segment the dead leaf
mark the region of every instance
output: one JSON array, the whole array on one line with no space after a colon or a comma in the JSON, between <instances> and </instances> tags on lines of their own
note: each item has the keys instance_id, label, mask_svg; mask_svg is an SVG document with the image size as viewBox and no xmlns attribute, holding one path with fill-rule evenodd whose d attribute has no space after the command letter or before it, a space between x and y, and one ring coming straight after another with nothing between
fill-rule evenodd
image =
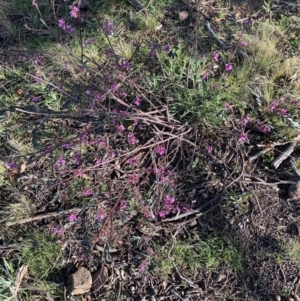
<instances>
[{"instance_id":1,"label":"dead leaf","mask_svg":"<svg viewBox=\"0 0 300 301\"><path fill-rule=\"evenodd\" d=\"M13 296L14 294L14 298L18 297L17 296L17 294L23 279L26 274L27 274L28 270L28 264L23 264L20 268L17 275L15 282Z\"/></svg>"},{"instance_id":2,"label":"dead leaf","mask_svg":"<svg viewBox=\"0 0 300 301\"><path fill-rule=\"evenodd\" d=\"M99 291L104 284L108 281L109 277L108 273L108 269L106 266L102 266L100 269L93 273L92 277L93 281L92 287L92 291L95 292Z\"/></svg>"},{"instance_id":3,"label":"dead leaf","mask_svg":"<svg viewBox=\"0 0 300 301\"><path fill-rule=\"evenodd\" d=\"M20 169L20 173L24 173L26 169L26 162L24 162L23 164L22 162Z\"/></svg>"}]
</instances>

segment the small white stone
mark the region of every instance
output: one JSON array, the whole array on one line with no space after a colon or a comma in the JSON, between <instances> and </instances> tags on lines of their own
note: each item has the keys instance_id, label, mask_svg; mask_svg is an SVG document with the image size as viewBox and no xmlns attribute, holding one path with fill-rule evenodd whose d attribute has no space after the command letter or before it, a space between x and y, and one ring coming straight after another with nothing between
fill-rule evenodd
<instances>
[{"instance_id":1,"label":"small white stone","mask_svg":"<svg viewBox=\"0 0 300 301\"><path fill-rule=\"evenodd\" d=\"M188 11L180 11L179 13L179 17L180 21L182 21L186 20L189 16L189 15Z\"/></svg>"}]
</instances>

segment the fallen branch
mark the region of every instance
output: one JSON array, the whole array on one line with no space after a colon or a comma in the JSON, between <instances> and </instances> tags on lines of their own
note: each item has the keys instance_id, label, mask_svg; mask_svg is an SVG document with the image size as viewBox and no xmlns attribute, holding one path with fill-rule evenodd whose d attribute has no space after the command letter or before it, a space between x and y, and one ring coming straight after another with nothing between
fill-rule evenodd
<instances>
[{"instance_id":1,"label":"fallen branch","mask_svg":"<svg viewBox=\"0 0 300 301\"><path fill-rule=\"evenodd\" d=\"M227 48L227 47L223 41L216 35L210 26L210 22L207 20L206 22L205 20L205 25L204 25L205 27L209 32L217 41L220 46L225 49Z\"/></svg>"},{"instance_id":2,"label":"fallen branch","mask_svg":"<svg viewBox=\"0 0 300 301\"><path fill-rule=\"evenodd\" d=\"M295 142L291 142L286 149L274 160L273 161L271 164L275 169L277 169L283 161L287 159L293 152L296 144Z\"/></svg>"},{"instance_id":3,"label":"fallen branch","mask_svg":"<svg viewBox=\"0 0 300 301\"><path fill-rule=\"evenodd\" d=\"M5 223L6 227L10 227L10 226L22 224L39 220L46 218L55 217L64 214L68 214L74 212L78 212L82 210L82 208L72 208L74 209L70 209L57 212L53 212L42 214L32 217L21 220L9 222Z\"/></svg>"}]
</instances>

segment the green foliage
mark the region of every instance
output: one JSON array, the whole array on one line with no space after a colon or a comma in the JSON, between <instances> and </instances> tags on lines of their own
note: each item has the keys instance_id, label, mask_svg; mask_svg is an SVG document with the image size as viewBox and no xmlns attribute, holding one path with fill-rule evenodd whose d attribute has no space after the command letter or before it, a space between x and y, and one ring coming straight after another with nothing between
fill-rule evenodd
<instances>
[{"instance_id":1,"label":"green foliage","mask_svg":"<svg viewBox=\"0 0 300 301\"><path fill-rule=\"evenodd\" d=\"M24 245L21 250L21 255L22 261L29 264L29 273L38 279L46 279L54 272L55 266L57 260L60 255L60 248L59 246L53 237L37 233L32 233L26 240Z\"/></svg>"},{"instance_id":2,"label":"green foliage","mask_svg":"<svg viewBox=\"0 0 300 301\"><path fill-rule=\"evenodd\" d=\"M183 271L191 277L195 276L200 268L205 268L211 270L215 270L222 264L227 265L229 269L235 272L240 272L243 268L245 260L243 256L241 245L238 241L232 241L228 244L220 235L213 235L209 237L197 240L179 241L175 240L170 244L161 249L156 247L157 256L153 257L153 270L164 279L168 277L174 269L173 261L180 271Z\"/></svg>"},{"instance_id":3,"label":"green foliage","mask_svg":"<svg viewBox=\"0 0 300 301\"><path fill-rule=\"evenodd\" d=\"M6 301L10 301L14 299L11 289L15 282L15 271L12 264L8 262L7 262L5 258L3 258L3 263L0 267L0 296L1 300Z\"/></svg>"}]
</instances>

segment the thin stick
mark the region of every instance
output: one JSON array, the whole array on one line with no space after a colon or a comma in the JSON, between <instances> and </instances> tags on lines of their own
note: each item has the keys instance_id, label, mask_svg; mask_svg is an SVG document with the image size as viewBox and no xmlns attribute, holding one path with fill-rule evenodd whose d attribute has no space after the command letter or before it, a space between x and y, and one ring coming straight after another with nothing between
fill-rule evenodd
<instances>
[{"instance_id":1,"label":"thin stick","mask_svg":"<svg viewBox=\"0 0 300 301\"><path fill-rule=\"evenodd\" d=\"M255 154L249 157L249 162L251 162L258 158L259 157L268 152L274 148L274 146L270 147L266 147L268 148L261 150Z\"/></svg>"},{"instance_id":2,"label":"thin stick","mask_svg":"<svg viewBox=\"0 0 300 301\"><path fill-rule=\"evenodd\" d=\"M253 193L254 196L256 200L259 210L261 214L263 213L258 199L255 193Z\"/></svg>"},{"instance_id":3,"label":"thin stick","mask_svg":"<svg viewBox=\"0 0 300 301\"><path fill-rule=\"evenodd\" d=\"M216 196L209 201L204 204L198 208L197 208L192 211L180 214L170 218L163 219L162 222L168 222L177 220L192 215L201 213L201 211L209 205L219 200L219 196ZM213 208L214 208L217 206L215 205ZM219 204L219 203L220 202L216 203Z\"/></svg>"},{"instance_id":4,"label":"thin stick","mask_svg":"<svg viewBox=\"0 0 300 301\"><path fill-rule=\"evenodd\" d=\"M57 216L64 214L68 214L74 212L79 212L83 209L81 208L72 208L74 209L69 209L58 212L53 212L42 214L32 217L21 220L10 222L5 223L6 227L10 227L10 226L22 224L34 221Z\"/></svg>"},{"instance_id":5,"label":"thin stick","mask_svg":"<svg viewBox=\"0 0 300 301\"><path fill-rule=\"evenodd\" d=\"M210 26L210 22L208 21L205 22L205 27L209 32L212 36L213 37L217 40L218 44L223 48L226 49L227 47L223 41L219 39L219 38L214 32Z\"/></svg>"}]
</instances>

